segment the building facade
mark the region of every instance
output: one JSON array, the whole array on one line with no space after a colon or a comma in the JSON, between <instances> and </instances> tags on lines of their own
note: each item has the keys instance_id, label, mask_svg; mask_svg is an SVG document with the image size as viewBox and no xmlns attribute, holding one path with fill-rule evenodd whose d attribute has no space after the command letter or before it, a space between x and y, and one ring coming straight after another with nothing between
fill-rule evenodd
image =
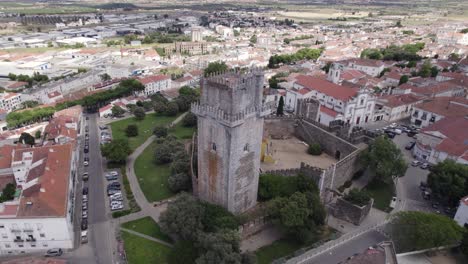
<instances>
[{"instance_id":1,"label":"building facade","mask_svg":"<svg viewBox=\"0 0 468 264\"><path fill-rule=\"evenodd\" d=\"M1 93L0 96L0 109L3 109L7 111L8 112L10 112L21 107L22 101L23 103L21 94L15 93Z\"/></svg>"},{"instance_id":2,"label":"building facade","mask_svg":"<svg viewBox=\"0 0 468 264\"><path fill-rule=\"evenodd\" d=\"M161 91L166 90L171 88L171 78L167 76L163 75L154 75L150 76L146 76L138 79L145 87L145 89L139 94L142 95L149 96Z\"/></svg>"},{"instance_id":3,"label":"building facade","mask_svg":"<svg viewBox=\"0 0 468 264\"><path fill-rule=\"evenodd\" d=\"M192 105L191 111L198 116L198 174L194 188L196 194L202 199L215 204L221 205L231 212L236 213L241 213L251 208L256 204L258 187L260 163L260 154L263 131L263 117L270 113L270 109L262 104L263 94L264 73L260 70L254 69L245 74L232 72L203 79L201 83L202 90L200 102Z\"/></svg>"},{"instance_id":4,"label":"building facade","mask_svg":"<svg viewBox=\"0 0 468 264\"><path fill-rule=\"evenodd\" d=\"M460 203L456 213L454 217L454 219L460 226L464 227L468 227L468 196L464 197L460 200Z\"/></svg>"}]
</instances>

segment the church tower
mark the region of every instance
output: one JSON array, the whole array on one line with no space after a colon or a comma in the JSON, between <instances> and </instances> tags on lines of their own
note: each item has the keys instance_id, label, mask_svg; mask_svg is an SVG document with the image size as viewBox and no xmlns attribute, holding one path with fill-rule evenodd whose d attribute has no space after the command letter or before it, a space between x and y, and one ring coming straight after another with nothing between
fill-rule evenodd
<instances>
[{"instance_id":1,"label":"church tower","mask_svg":"<svg viewBox=\"0 0 468 264\"><path fill-rule=\"evenodd\" d=\"M194 191L200 199L223 206L233 213L241 213L256 205L259 177L261 144L263 132L263 117L271 112L269 107L263 105L263 94L264 72L259 69L253 69L245 73L229 72L205 78L201 80L201 95L200 102L192 105L191 110L198 118L198 134L197 138L198 156L198 177L194 182Z\"/></svg>"}]
</instances>

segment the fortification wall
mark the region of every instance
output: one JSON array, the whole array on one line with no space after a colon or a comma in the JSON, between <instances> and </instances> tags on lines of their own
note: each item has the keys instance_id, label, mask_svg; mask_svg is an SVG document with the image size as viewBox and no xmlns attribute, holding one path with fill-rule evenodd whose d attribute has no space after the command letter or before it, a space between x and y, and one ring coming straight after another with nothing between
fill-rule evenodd
<instances>
[{"instance_id":1,"label":"fortification wall","mask_svg":"<svg viewBox=\"0 0 468 264\"><path fill-rule=\"evenodd\" d=\"M264 119L264 129L263 134L264 138L281 139L287 139L292 137L295 133L296 119L287 117L279 117L269 116Z\"/></svg>"},{"instance_id":2,"label":"fortification wall","mask_svg":"<svg viewBox=\"0 0 468 264\"><path fill-rule=\"evenodd\" d=\"M360 225L360 224L368 214L373 204L373 199L371 199L367 205L361 206L356 205L340 197L335 204L329 206L329 212L335 217L346 221L354 224L355 225Z\"/></svg>"}]
</instances>

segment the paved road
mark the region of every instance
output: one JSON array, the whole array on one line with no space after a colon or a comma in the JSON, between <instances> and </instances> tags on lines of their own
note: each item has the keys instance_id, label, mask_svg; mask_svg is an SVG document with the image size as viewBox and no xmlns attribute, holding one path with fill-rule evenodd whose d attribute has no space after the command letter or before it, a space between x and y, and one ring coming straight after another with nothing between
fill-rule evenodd
<instances>
[{"instance_id":1,"label":"paved road","mask_svg":"<svg viewBox=\"0 0 468 264\"><path fill-rule=\"evenodd\" d=\"M310 260L304 263L311 264L335 264L343 261L354 254L362 252L369 247L384 241L388 239L380 233L376 231L370 231L348 242L322 254L317 256Z\"/></svg>"},{"instance_id":2,"label":"paved road","mask_svg":"<svg viewBox=\"0 0 468 264\"><path fill-rule=\"evenodd\" d=\"M426 182L427 180L427 175L429 174L429 170L424 170L418 167L414 167L409 165L407 170L404 176L399 178L397 182L397 197L402 200L398 202L397 207L398 210L415 211L434 211L431 206L430 202L423 199L419 186L421 181ZM393 140L396 145L400 148L404 155L406 161L410 164L414 159L412 155L410 150L406 150L405 147L408 143L415 140L415 139L409 137L404 133L400 134L402 135L397 135Z\"/></svg>"},{"instance_id":3,"label":"paved road","mask_svg":"<svg viewBox=\"0 0 468 264\"><path fill-rule=\"evenodd\" d=\"M97 123L97 114L90 114L88 120L84 120L89 128L89 153L83 155L90 157L89 167L82 167L83 158L80 162L81 167L79 177L81 177L83 171L89 172L89 181L82 184L89 187L88 201L88 229L89 243L82 245L71 254L70 262L75 263L92 263L101 264L114 263L115 252L117 247L115 236L115 231L107 205L105 201L105 185L103 176L103 168L105 165L100 153L99 134ZM81 209L81 188L80 187L77 202L77 208ZM77 209L77 215L81 216L81 211ZM79 226L81 220L76 222ZM78 230L77 236L81 236ZM81 150L84 148L81 145Z\"/></svg>"}]
</instances>

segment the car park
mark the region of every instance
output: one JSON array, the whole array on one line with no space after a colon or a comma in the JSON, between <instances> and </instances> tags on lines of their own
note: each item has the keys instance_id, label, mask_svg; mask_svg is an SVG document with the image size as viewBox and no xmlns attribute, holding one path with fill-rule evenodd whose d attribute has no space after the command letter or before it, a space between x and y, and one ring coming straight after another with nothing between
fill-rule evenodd
<instances>
[{"instance_id":1,"label":"car park","mask_svg":"<svg viewBox=\"0 0 468 264\"><path fill-rule=\"evenodd\" d=\"M89 176L88 172L84 172L83 175L83 181L88 181L89 177Z\"/></svg>"},{"instance_id":2,"label":"car park","mask_svg":"<svg viewBox=\"0 0 468 264\"><path fill-rule=\"evenodd\" d=\"M406 151L407 150L409 150L413 149L414 145L415 147L416 142L414 141L410 142L405 146Z\"/></svg>"},{"instance_id":3,"label":"car park","mask_svg":"<svg viewBox=\"0 0 468 264\"><path fill-rule=\"evenodd\" d=\"M419 166L421 163L421 162L417 160L413 160L411 163L412 166L415 167Z\"/></svg>"},{"instance_id":4,"label":"car park","mask_svg":"<svg viewBox=\"0 0 468 264\"><path fill-rule=\"evenodd\" d=\"M88 226L88 222L87 219L82 219L81 224L81 230L87 230Z\"/></svg>"},{"instance_id":5,"label":"car park","mask_svg":"<svg viewBox=\"0 0 468 264\"><path fill-rule=\"evenodd\" d=\"M84 231L82 231L81 234L81 243L83 244L88 242L88 231L86 230Z\"/></svg>"},{"instance_id":6,"label":"car park","mask_svg":"<svg viewBox=\"0 0 468 264\"><path fill-rule=\"evenodd\" d=\"M61 256L63 253L62 249L58 248L53 248L55 249L50 249L46 251L45 257L54 257Z\"/></svg>"},{"instance_id":7,"label":"car park","mask_svg":"<svg viewBox=\"0 0 468 264\"><path fill-rule=\"evenodd\" d=\"M82 192L83 195L87 195L89 190L88 187L84 186L86 187L83 187Z\"/></svg>"}]
</instances>

